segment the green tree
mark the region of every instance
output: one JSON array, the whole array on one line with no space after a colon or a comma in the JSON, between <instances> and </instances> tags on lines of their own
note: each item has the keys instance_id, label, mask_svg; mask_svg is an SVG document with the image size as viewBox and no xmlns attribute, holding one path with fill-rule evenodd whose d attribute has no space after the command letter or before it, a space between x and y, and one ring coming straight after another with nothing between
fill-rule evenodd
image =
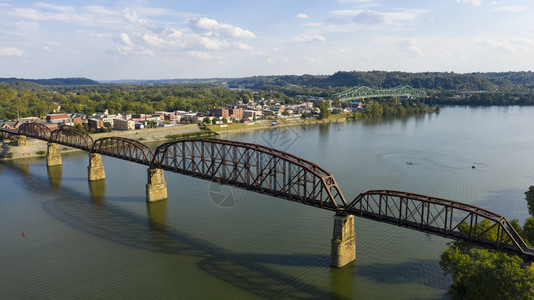
<instances>
[{"instance_id":1,"label":"green tree","mask_svg":"<svg viewBox=\"0 0 534 300\"><path fill-rule=\"evenodd\" d=\"M330 116L330 112L328 110L329 106L330 106L328 102L324 101L326 102L322 102L319 107L320 111L320 115L319 113L320 119L324 119L329 117Z\"/></svg>"},{"instance_id":2,"label":"green tree","mask_svg":"<svg viewBox=\"0 0 534 300\"><path fill-rule=\"evenodd\" d=\"M103 123L104 127L109 128L111 128L111 123L109 122L105 122Z\"/></svg>"},{"instance_id":3,"label":"green tree","mask_svg":"<svg viewBox=\"0 0 534 300\"><path fill-rule=\"evenodd\" d=\"M208 117L204 117L203 119L203 123L207 124L208 125L212 124L211 123L211 119Z\"/></svg>"},{"instance_id":4,"label":"green tree","mask_svg":"<svg viewBox=\"0 0 534 300\"><path fill-rule=\"evenodd\" d=\"M522 237L523 235L523 237L530 246L534 245L534 217L529 217L526 221L523 227Z\"/></svg>"},{"instance_id":5,"label":"green tree","mask_svg":"<svg viewBox=\"0 0 534 300\"><path fill-rule=\"evenodd\" d=\"M525 192L525 200L527 201L528 211L531 216L534 216L534 186L530 185L529 190Z\"/></svg>"},{"instance_id":6,"label":"green tree","mask_svg":"<svg viewBox=\"0 0 534 300\"><path fill-rule=\"evenodd\" d=\"M228 123L228 120L227 119L223 117L222 120L223 123L226 124Z\"/></svg>"},{"instance_id":7,"label":"green tree","mask_svg":"<svg viewBox=\"0 0 534 300\"><path fill-rule=\"evenodd\" d=\"M158 123L156 122L157 121L151 120L147 122L147 128L156 128L158 125Z\"/></svg>"},{"instance_id":8,"label":"green tree","mask_svg":"<svg viewBox=\"0 0 534 300\"><path fill-rule=\"evenodd\" d=\"M494 252L483 249L474 249L464 252L456 247L449 247L441 256L440 265L445 274L452 274L453 282L449 290L452 299L534 299L534 270L522 267L523 261L518 257L499 252Z\"/></svg>"}]
</instances>

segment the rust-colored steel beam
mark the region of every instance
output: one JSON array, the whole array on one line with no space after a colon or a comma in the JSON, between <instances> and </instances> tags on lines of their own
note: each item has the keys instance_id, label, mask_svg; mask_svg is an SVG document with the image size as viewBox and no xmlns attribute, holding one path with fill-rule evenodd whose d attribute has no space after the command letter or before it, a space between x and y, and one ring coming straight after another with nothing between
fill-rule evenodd
<instances>
[{"instance_id":1,"label":"rust-colored steel beam","mask_svg":"<svg viewBox=\"0 0 534 300\"><path fill-rule=\"evenodd\" d=\"M449 238L466 241L472 244L521 255L534 260L533 249L529 248L508 220L503 216L476 206L445 199L399 191L385 190L371 190L362 193L357 197L344 209L345 213L430 233ZM479 226L484 219L490 227L482 231ZM494 237L488 234L493 228L498 234Z\"/></svg>"},{"instance_id":2,"label":"rust-colored steel beam","mask_svg":"<svg viewBox=\"0 0 534 300\"><path fill-rule=\"evenodd\" d=\"M337 211L347 204L333 176L324 169L313 163L291 154L271 148L255 144L216 139L190 139L166 143L159 146L155 151L154 158L151 164L152 168L158 168L238 187L330 210Z\"/></svg>"},{"instance_id":3,"label":"rust-colored steel beam","mask_svg":"<svg viewBox=\"0 0 534 300\"><path fill-rule=\"evenodd\" d=\"M121 137L107 137L95 140L92 147L90 150L91 153L97 153L114 157L138 163L146 165L150 165L153 157L153 152L149 147L137 141Z\"/></svg>"},{"instance_id":4,"label":"rust-colored steel beam","mask_svg":"<svg viewBox=\"0 0 534 300\"><path fill-rule=\"evenodd\" d=\"M51 133L50 129L44 125L39 123L33 123L29 122L31 123L27 123L21 124L21 125L18 129L18 134L43 140L48 141L50 137Z\"/></svg>"},{"instance_id":5,"label":"rust-colored steel beam","mask_svg":"<svg viewBox=\"0 0 534 300\"><path fill-rule=\"evenodd\" d=\"M93 144L93 140L91 136L84 132L77 130L67 128L58 129L53 131L50 136L49 142L65 145L79 149L90 151Z\"/></svg>"}]
</instances>

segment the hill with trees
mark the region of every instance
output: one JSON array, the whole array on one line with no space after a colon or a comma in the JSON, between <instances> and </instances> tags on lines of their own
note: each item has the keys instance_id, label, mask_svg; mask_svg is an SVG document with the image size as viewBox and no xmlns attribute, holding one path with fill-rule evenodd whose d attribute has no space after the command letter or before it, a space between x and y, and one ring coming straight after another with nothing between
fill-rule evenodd
<instances>
[{"instance_id":1,"label":"hill with trees","mask_svg":"<svg viewBox=\"0 0 534 300\"><path fill-rule=\"evenodd\" d=\"M335 90L356 86L367 86L373 88L390 88L402 85L408 85L418 89L423 89L429 91L478 91L508 93L531 93L534 88L534 73L529 72L477 73L458 74L451 72L428 72L416 73L400 72L370 71L366 72L356 71L347 72L339 71L332 75L310 75L294 76L290 75L280 76L258 76L236 79L228 81L228 86L265 90L312 90L319 87L322 91Z\"/></svg>"},{"instance_id":2,"label":"hill with trees","mask_svg":"<svg viewBox=\"0 0 534 300\"><path fill-rule=\"evenodd\" d=\"M12 78L0 78L0 83L12 83L21 82L32 83L40 85L48 86L55 85L96 85L101 84L94 80L89 79L85 78L63 78L41 79L34 79Z\"/></svg>"}]
</instances>

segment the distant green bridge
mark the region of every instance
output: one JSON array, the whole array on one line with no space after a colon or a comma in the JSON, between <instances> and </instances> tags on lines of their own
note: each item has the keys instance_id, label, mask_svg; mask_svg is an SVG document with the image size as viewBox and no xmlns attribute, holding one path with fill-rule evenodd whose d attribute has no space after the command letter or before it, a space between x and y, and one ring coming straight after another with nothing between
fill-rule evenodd
<instances>
[{"instance_id":1,"label":"distant green bridge","mask_svg":"<svg viewBox=\"0 0 534 300\"><path fill-rule=\"evenodd\" d=\"M348 101L369 99L370 98L393 97L423 97L427 94L423 91L415 89L409 86L405 85L406 86L400 86L388 89L375 89L364 86L354 87L348 90L338 93L331 95L330 99L339 99L343 102Z\"/></svg>"}]
</instances>

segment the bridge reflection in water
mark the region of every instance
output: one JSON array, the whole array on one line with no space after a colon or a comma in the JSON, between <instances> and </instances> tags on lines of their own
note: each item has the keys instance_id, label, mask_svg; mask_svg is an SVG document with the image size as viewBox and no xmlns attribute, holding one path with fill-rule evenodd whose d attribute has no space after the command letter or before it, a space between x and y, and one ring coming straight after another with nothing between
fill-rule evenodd
<instances>
[{"instance_id":1,"label":"bridge reflection in water","mask_svg":"<svg viewBox=\"0 0 534 300\"><path fill-rule=\"evenodd\" d=\"M161 144L154 150L137 141L121 137L106 137L94 141L88 134L70 129L59 129L52 132L46 126L36 123L25 123L16 130L0 129L10 135L27 136L50 142L48 159L53 160L51 149L57 149L57 143L91 152L91 165L98 154L106 155L142 164L148 165L147 203L168 198L162 170L170 171L281 198L336 212L332 244L331 265L337 267L343 266L355 259L355 240L353 215L471 243L475 245L519 255L528 260L534 261L534 249L529 248L511 224L505 217L479 207L450 200L399 191L382 190L368 191L360 194L350 203L346 201L332 174L314 163L283 151L256 144L216 139L188 139ZM93 180L89 165L89 179ZM98 175L95 180L106 178Z\"/></svg>"}]
</instances>

